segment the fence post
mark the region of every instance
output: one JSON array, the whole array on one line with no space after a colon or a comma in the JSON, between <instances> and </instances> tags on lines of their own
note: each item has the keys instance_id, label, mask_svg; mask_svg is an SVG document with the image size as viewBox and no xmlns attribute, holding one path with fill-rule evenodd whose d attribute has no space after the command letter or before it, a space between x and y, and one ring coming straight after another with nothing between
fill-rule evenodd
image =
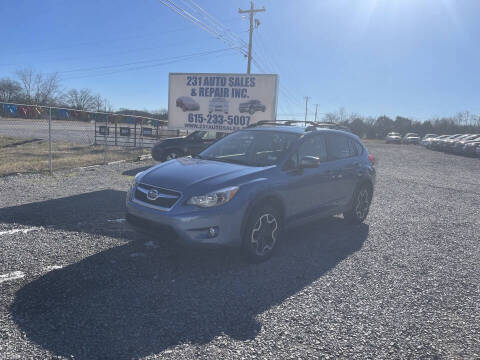
<instances>
[{"instance_id":1,"label":"fence post","mask_svg":"<svg viewBox=\"0 0 480 360\"><path fill-rule=\"evenodd\" d=\"M50 106L49 111L49 120L48 124L49 138L49 171L51 175L53 174L52 161L52 148L51 129L52 113L52 109Z\"/></svg>"},{"instance_id":2,"label":"fence post","mask_svg":"<svg viewBox=\"0 0 480 360\"><path fill-rule=\"evenodd\" d=\"M97 117L95 113L94 115L94 125L95 129L94 136L94 145L97 145Z\"/></svg>"},{"instance_id":3,"label":"fence post","mask_svg":"<svg viewBox=\"0 0 480 360\"><path fill-rule=\"evenodd\" d=\"M115 146L117 146L117 124L118 120L116 116L114 119L115 123Z\"/></svg>"},{"instance_id":4,"label":"fence post","mask_svg":"<svg viewBox=\"0 0 480 360\"><path fill-rule=\"evenodd\" d=\"M141 118L140 131L140 147L143 148L143 132L144 124L144 120L145 119Z\"/></svg>"},{"instance_id":5,"label":"fence post","mask_svg":"<svg viewBox=\"0 0 480 360\"><path fill-rule=\"evenodd\" d=\"M134 118L134 147L136 147L137 133L137 118Z\"/></svg>"},{"instance_id":6,"label":"fence post","mask_svg":"<svg viewBox=\"0 0 480 360\"><path fill-rule=\"evenodd\" d=\"M104 159L103 164L106 165L107 161L107 135L109 130L108 125L108 115L106 115L105 127L104 138Z\"/></svg>"}]
</instances>

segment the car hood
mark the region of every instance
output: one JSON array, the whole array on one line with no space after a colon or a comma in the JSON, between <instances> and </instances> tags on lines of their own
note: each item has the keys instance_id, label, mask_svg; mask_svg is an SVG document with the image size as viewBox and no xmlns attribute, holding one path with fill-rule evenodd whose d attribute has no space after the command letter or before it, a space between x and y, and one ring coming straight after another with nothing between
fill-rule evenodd
<instances>
[{"instance_id":1,"label":"car hood","mask_svg":"<svg viewBox=\"0 0 480 360\"><path fill-rule=\"evenodd\" d=\"M151 185L180 191L184 191L193 186L197 186L199 191L211 191L219 187L232 185L232 181L237 181L242 177L253 175L257 176L271 167L253 167L241 165L186 157L172 160L159 164L148 170L141 177L140 182Z\"/></svg>"},{"instance_id":2,"label":"car hood","mask_svg":"<svg viewBox=\"0 0 480 360\"><path fill-rule=\"evenodd\" d=\"M167 138L163 139L155 144L155 146L172 144L176 143L180 141L185 141L183 140L187 137L174 137L172 138Z\"/></svg>"}]
</instances>

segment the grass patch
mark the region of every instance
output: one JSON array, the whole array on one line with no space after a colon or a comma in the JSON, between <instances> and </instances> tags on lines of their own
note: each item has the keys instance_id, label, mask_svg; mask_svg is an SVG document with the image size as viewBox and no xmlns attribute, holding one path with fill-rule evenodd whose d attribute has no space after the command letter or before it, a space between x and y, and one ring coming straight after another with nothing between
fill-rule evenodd
<instances>
[{"instance_id":1,"label":"grass patch","mask_svg":"<svg viewBox=\"0 0 480 360\"><path fill-rule=\"evenodd\" d=\"M139 156L150 152L149 149L124 148L109 146L105 157L103 145L81 145L62 142L57 142L52 144L52 166L54 170L100 164L119 160L134 160ZM25 139L20 139L12 137L0 136L0 176L15 173L36 172L49 171L49 163L48 159L49 149L48 141L36 141L26 142Z\"/></svg>"}]
</instances>

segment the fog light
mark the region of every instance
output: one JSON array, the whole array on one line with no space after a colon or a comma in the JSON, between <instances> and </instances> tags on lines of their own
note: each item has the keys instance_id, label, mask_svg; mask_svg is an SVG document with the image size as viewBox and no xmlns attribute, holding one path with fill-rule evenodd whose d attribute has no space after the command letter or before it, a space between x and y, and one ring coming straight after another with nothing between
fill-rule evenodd
<instances>
[{"instance_id":1,"label":"fog light","mask_svg":"<svg viewBox=\"0 0 480 360\"><path fill-rule=\"evenodd\" d=\"M213 238L217 236L219 231L218 227L211 227L208 229L209 237L212 238Z\"/></svg>"}]
</instances>

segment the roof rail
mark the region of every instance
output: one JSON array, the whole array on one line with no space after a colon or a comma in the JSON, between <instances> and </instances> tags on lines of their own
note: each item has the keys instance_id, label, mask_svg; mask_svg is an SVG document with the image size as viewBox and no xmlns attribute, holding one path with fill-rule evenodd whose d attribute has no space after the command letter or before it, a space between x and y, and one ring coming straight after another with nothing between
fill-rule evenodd
<instances>
[{"instance_id":1,"label":"roof rail","mask_svg":"<svg viewBox=\"0 0 480 360\"><path fill-rule=\"evenodd\" d=\"M316 128L326 128L351 132L351 130L347 127L336 123L330 122L317 122L313 121L293 120L276 120L278 121L270 120L261 120L248 126L249 127L255 127L264 125L283 126L290 126L296 124L303 124L308 125L304 131L313 131L318 129Z\"/></svg>"}]
</instances>

